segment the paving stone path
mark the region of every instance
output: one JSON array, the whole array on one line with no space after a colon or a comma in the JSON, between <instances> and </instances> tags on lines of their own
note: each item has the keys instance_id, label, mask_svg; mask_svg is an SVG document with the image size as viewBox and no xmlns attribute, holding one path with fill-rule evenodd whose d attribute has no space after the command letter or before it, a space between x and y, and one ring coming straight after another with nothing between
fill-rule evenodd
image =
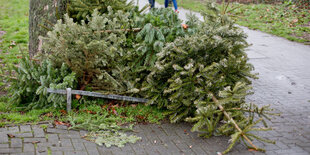
<instances>
[{"instance_id":1,"label":"paving stone path","mask_svg":"<svg viewBox=\"0 0 310 155\"><path fill-rule=\"evenodd\" d=\"M255 66L256 70L259 74L260 79L253 82L255 94L248 97L248 100L261 105L265 105L269 104L283 114L275 119L268 123L275 129L273 131L261 133L261 135L277 141L276 145L256 142L257 145L263 147L267 150L266 153L254 152L250 152L243 145L239 144L229 154L249 154L310 155L310 57L310 46L303 45L298 43L291 42L281 38L257 31L248 30L247 28L243 28L245 32L249 35L248 42L254 44L247 50L251 63ZM135 130L136 135L141 136L143 139L135 144L129 144L122 148L113 147L109 148L92 143L81 138L87 132L68 130L64 126L50 127L45 131L37 125L25 125L13 127L0 128L0 154L25 154L30 155L49 154L83 154L94 155L98 154L107 155L112 154L116 155L123 154L160 154L164 155L169 154L184 154L189 155L194 154L201 155L206 154L213 155L219 151L223 151L228 145L228 137L213 137L209 139L198 138L195 133L190 132L191 125L186 123L175 124L164 123L160 125L136 125ZM190 11L180 9L180 17L184 20L185 14ZM145 0L140 0L138 5L143 5L148 2Z\"/></svg>"}]
</instances>

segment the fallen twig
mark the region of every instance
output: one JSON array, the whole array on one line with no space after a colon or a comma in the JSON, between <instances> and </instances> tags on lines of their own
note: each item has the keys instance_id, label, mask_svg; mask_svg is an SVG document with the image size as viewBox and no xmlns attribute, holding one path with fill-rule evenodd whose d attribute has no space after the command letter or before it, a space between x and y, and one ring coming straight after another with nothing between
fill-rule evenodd
<instances>
[{"instance_id":1,"label":"fallen twig","mask_svg":"<svg viewBox=\"0 0 310 155\"><path fill-rule=\"evenodd\" d=\"M212 98L213 102L217 105L224 114L227 119L232 122L235 128L240 132L242 137L257 151L259 151L259 150L248 137L244 134L242 129L240 129L240 128L234 120L235 119L231 118L229 114L225 111L224 107L220 104L219 103L219 102L213 93L210 94L212 94Z\"/></svg>"},{"instance_id":2,"label":"fallen twig","mask_svg":"<svg viewBox=\"0 0 310 155\"><path fill-rule=\"evenodd\" d=\"M3 77L11 79L18 80L16 79L18 78L9 76L1 74L0 75L2 77Z\"/></svg>"}]
</instances>

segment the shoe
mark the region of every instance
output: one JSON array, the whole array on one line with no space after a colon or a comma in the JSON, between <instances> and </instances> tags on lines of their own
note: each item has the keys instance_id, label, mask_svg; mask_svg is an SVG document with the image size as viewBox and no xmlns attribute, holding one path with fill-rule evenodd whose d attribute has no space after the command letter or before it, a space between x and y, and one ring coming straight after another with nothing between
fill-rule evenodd
<instances>
[{"instance_id":1,"label":"shoe","mask_svg":"<svg viewBox=\"0 0 310 155\"><path fill-rule=\"evenodd\" d=\"M174 11L177 13L179 13L179 11L177 10Z\"/></svg>"}]
</instances>

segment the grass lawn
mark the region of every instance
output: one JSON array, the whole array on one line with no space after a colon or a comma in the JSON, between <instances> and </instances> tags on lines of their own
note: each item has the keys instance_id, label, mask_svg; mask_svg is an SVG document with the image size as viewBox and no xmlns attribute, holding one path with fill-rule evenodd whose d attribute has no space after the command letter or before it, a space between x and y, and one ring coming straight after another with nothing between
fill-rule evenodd
<instances>
[{"instance_id":1,"label":"grass lawn","mask_svg":"<svg viewBox=\"0 0 310 155\"><path fill-rule=\"evenodd\" d=\"M10 63L17 63L18 59L15 57L19 55L20 49L25 50L27 50L28 40L28 14L29 10L28 8L29 4L29 0L0 0L0 31L4 31L5 34L0 38L2 41L0 44L0 57L1 63L7 64Z\"/></svg>"},{"instance_id":2,"label":"grass lawn","mask_svg":"<svg viewBox=\"0 0 310 155\"><path fill-rule=\"evenodd\" d=\"M275 5L267 4L244 4L232 3L227 10L231 10L228 14L235 20L237 24L269 33L282 37L286 38L290 40L307 44L310 44L310 10L304 9L299 9L294 5L279 4ZM187 9L199 12L205 10L204 4L207 0L178 0L178 6ZM158 0L159 3L163 4L165 0ZM232 10L234 8L237 9ZM221 7L221 5L218 6Z\"/></svg>"}]
</instances>

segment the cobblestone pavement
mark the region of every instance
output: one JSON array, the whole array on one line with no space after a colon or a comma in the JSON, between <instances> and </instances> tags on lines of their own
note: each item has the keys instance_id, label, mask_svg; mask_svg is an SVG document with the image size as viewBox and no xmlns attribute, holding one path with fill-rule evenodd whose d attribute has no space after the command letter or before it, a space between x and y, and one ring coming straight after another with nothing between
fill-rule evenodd
<instances>
[{"instance_id":1,"label":"cobblestone pavement","mask_svg":"<svg viewBox=\"0 0 310 155\"><path fill-rule=\"evenodd\" d=\"M248 151L245 146L238 144L229 154L268 154L306 155L310 154L310 101L310 60L310 46L303 45L298 43L291 42L284 39L260 32L250 30L243 28L245 32L249 35L248 42L254 44L247 50L251 63L255 66L256 70L259 74L260 79L253 82L255 94L249 97L248 100L261 105L269 104L283 114L269 122L274 129L273 131L262 133L262 136L270 138L277 141L276 145L256 142L257 145L263 147L267 150L266 153L252 152ZM135 130L137 135L143 139L135 144L129 144L122 148L113 147L107 148L82 139L81 136L85 135L86 131L68 131L65 127L59 126L55 128L49 128L45 131L38 126L25 125L17 127L0 128L0 154L53 154L85 154L94 155L98 154L107 155L112 154L116 155L123 154L186 154L208 154L212 155L219 151L223 151L228 145L228 137L214 137L207 139L197 137L195 133L190 132L191 125L185 123L177 124L171 124L166 123L159 125L136 125ZM185 18L184 13L189 12L180 8L180 17ZM146 4L147 0L140 0L140 5Z\"/></svg>"}]
</instances>

